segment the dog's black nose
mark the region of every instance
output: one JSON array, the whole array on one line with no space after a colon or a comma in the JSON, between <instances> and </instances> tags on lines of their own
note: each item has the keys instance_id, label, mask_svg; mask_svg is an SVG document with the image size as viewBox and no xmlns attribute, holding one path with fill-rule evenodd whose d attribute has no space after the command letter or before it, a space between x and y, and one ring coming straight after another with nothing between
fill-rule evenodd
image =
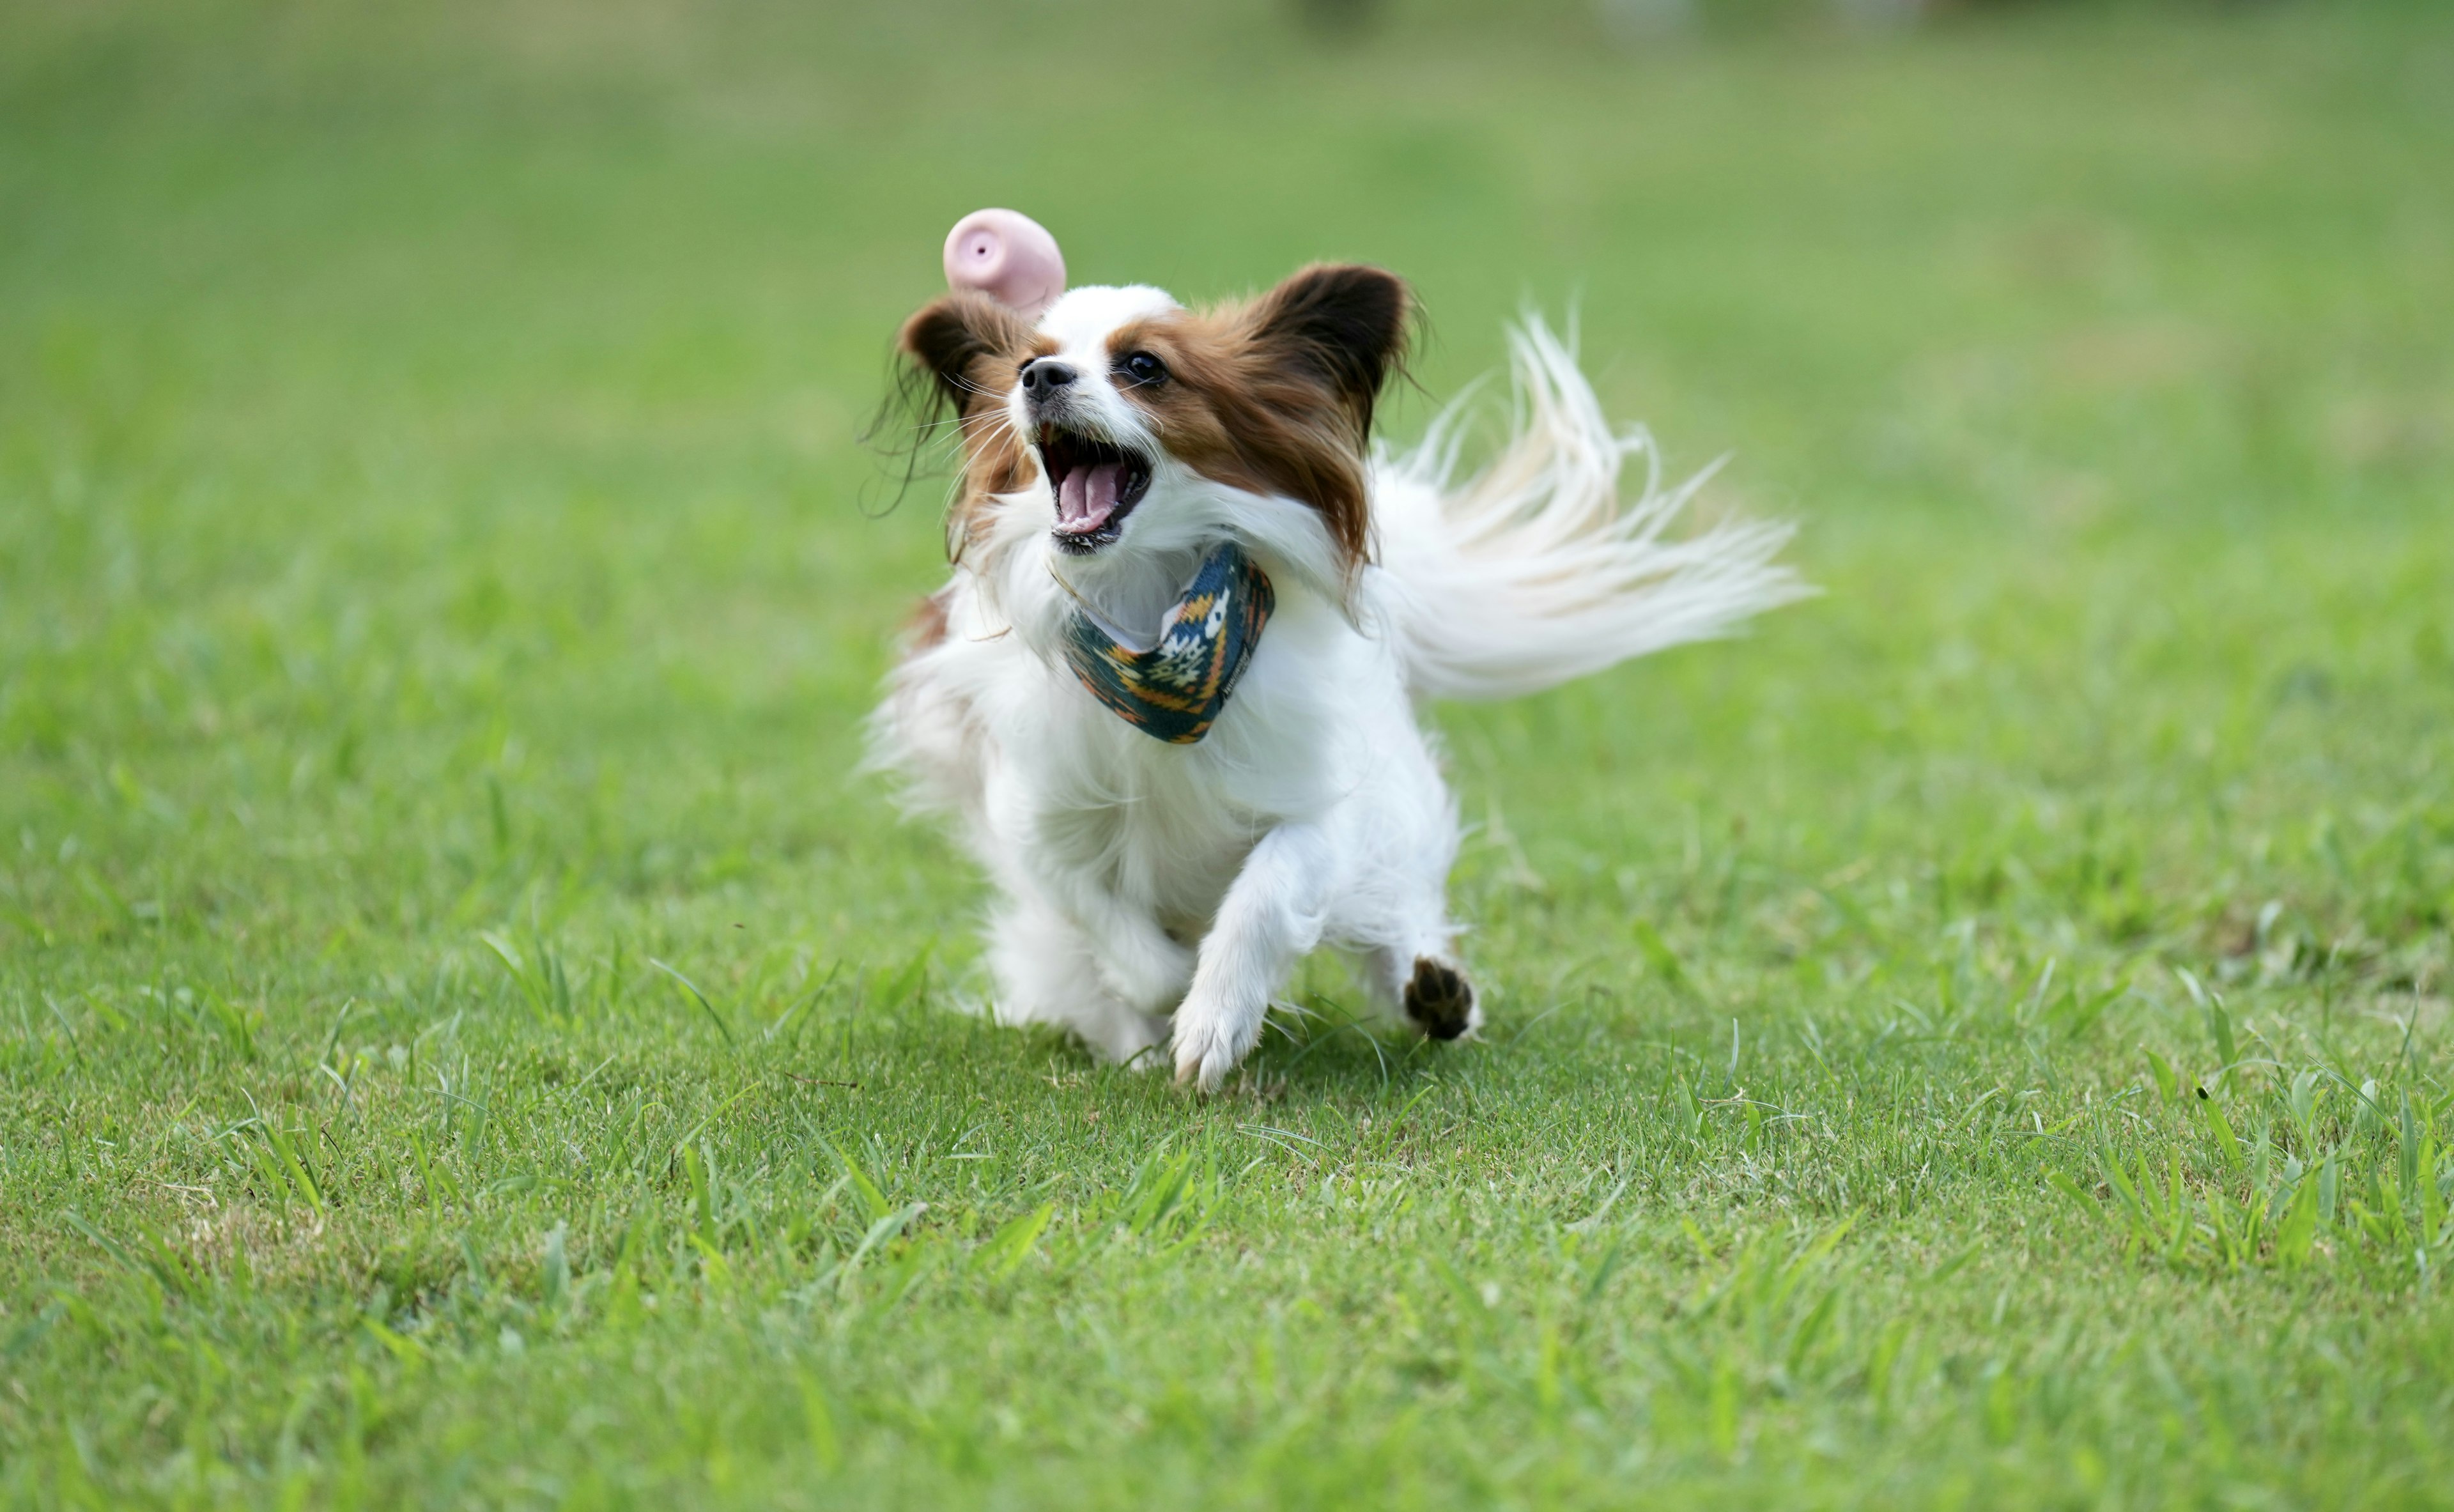
<instances>
[{"instance_id":1,"label":"dog's black nose","mask_svg":"<svg viewBox=\"0 0 2454 1512\"><path fill-rule=\"evenodd\" d=\"M1047 398L1057 390L1074 382L1078 374L1073 367L1056 359L1042 357L1026 364L1020 371L1020 379L1026 394L1035 398Z\"/></svg>"}]
</instances>

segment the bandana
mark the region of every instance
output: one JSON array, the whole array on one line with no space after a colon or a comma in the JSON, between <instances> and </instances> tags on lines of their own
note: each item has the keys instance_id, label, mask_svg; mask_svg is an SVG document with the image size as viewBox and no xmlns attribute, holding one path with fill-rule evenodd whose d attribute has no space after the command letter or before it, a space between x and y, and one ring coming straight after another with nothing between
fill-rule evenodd
<instances>
[{"instance_id":1,"label":"bandana","mask_svg":"<svg viewBox=\"0 0 2454 1512\"><path fill-rule=\"evenodd\" d=\"M1161 618L1157 644L1149 650L1133 649L1084 602L1067 628L1064 648L1068 661L1085 686L1102 704L1142 733L1172 744L1192 744L1203 738L1224 707L1273 609L1276 595L1268 576L1233 543L1219 545L1205 557L1189 586Z\"/></svg>"}]
</instances>

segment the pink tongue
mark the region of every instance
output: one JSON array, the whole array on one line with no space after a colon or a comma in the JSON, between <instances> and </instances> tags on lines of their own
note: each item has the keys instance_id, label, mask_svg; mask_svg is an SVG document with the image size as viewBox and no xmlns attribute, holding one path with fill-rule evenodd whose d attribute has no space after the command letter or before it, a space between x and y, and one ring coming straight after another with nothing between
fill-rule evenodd
<instances>
[{"instance_id":1,"label":"pink tongue","mask_svg":"<svg viewBox=\"0 0 2454 1512\"><path fill-rule=\"evenodd\" d=\"M1078 466L1067 474L1058 490L1058 528L1074 534L1089 533L1104 524L1116 507L1123 473L1122 463L1106 463L1094 466Z\"/></svg>"}]
</instances>

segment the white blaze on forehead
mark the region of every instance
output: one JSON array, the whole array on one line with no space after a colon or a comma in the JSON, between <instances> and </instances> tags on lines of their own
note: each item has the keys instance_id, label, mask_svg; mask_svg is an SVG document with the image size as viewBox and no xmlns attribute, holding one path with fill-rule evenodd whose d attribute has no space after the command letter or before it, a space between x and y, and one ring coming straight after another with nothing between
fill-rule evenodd
<instances>
[{"instance_id":1,"label":"white blaze on forehead","mask_svg":"<svg viewBox=\"0 0 2454 1512\"><path fill-rule=\"evenodd\" d=\"M1149 286L1087 286L1067 291L1039 320L1037 332L1056 340L1068 356L1087 356L1102 349L1109 333L1127 323L1175 312L1182 308L1167 292Z\"/></svg>"},{"instance_id":2,"label":"white blaze on forehead","mask_svg":"<svg viewBox=\"0 0 2454 1512\"><path fill-rule=\"evenodd\" d=\"M1066 292L1037 323L1037 333L1056 343L1058 354L1082 380L1066 386L1049 413L1059 415L1066 427L1144 454L1153 449L1147 422L1117 392L1110 373L1109 337L1124 325L1178 312L1181 308L1166 292L1148 286L1086 286ZM1096 523L1107 515L1098 499L1087 494L1077 502L1065 497L1071 479L1059 488L1059 507L1078 502L1080 516ZM1010 400L1018 429L1026 431L1039 417L1018 383ZM1086 490L1098 480L1087 475L1081 479Z\"/></svg>"}]
</instances>

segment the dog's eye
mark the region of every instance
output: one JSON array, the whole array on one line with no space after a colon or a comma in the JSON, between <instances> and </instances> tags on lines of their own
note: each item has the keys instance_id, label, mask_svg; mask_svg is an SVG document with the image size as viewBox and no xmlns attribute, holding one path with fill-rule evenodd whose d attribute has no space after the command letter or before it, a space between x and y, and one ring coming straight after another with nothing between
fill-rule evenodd
<instances>
[{"instance_id":1,"label":"dog's eye","mask_svg":"<svg viewBox=\"0 0 2454 1512\"><path fill-rule=\"evenodd\" d=\"M1120 365L1122 372L1137 386L1157 383L1168 377L1168 371L1159 358L1146 352L1136 352L1127 356Z\"/></svg>"}]
</instances>

